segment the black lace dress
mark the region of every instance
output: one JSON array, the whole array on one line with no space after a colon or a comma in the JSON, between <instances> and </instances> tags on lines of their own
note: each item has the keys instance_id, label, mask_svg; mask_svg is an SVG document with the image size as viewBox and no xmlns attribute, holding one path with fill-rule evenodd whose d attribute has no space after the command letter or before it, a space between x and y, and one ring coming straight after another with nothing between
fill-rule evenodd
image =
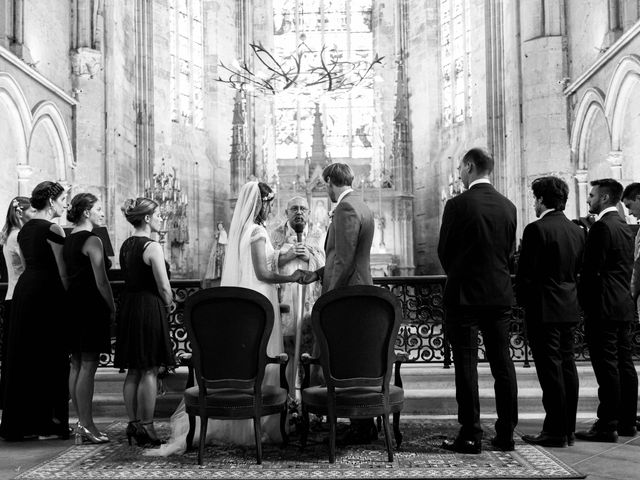
<instances>
[{"instance_id":1,"label":"black lace dress","mask_svg":"<svg viewBox=\"0 0 640 480\"><path fill-rule=\"evenodd\" d=\"M89 238L96 235L89 231L79 231L68 236L65 242L63 253L69 279L69 287L67 293L68 302L69 334L69 352L74 353L88 352L95 353L111 353L110 330L110 312L107 304L97 287L96 281L91 262L88 256L82 253L82 249ZM112 266L103 249L105 265L107 270Z\"/></svg>"},{"instance_id":2,"label":"black lace dress","mask_svg":"<svg viewBox=\"0 0 640 480\"><path fill-rule=\"evenodd\" d=\"M64 239L50 230L52 223L43 219L32 219L23 226L18 235L18 242L24 257L26 268L18 280L13 297L5 374L6 378L0 435L7 440L21 440L30 435L53 435L68 436L68 389L69 359L67 347L68 327L65 310L65 293L50 242L64 244Z\"/></svg>"},{"instance_id":3,"label":"black lace dress","mask_svg":"<svg viewBox=\"0 0 640 480\"><path fill-rule=\"evenodd\" d=\"M169 334L169 326L166 309L160 296L151 266L144 263L143 258L144 251L152 241L150 238L132 236L123 243L120 250L120 263L125 282L125 287L118 310L116 344L114 364L117 368L144 369L154 367L175 365L175 360Z\"/></svg>"}]
</instances>

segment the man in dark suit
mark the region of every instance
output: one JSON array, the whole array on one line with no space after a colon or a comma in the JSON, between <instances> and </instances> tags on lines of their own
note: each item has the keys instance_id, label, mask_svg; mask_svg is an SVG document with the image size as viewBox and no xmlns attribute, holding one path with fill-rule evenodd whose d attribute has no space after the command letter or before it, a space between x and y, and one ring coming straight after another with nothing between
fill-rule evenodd
<instances>
[{"instance_id":1,"label":"man in dark suit","mask_svg":"<svg viewBox=\"0 0 640 480\"><path fill-rule=\"evenodd\" d=\"M354 176L350 167L343 163L334 163L327 166L322 173L330 200L336 204L330 214L331 220L325 242L325 266L313 272L307 272L302 283L310 283L321 279L323 294L340 287L355 285L373 285L370 270L370 252L375 228L373 214L361 197L356 194L351 187ZM351 428L345 438L341 439L341 443L367 443L371 440L377 438L377 431L372 420L351 420Z\"/></svg>"},{"instance_id":2,"label":"man in dark suit","mask_svg":"<svg viewBox=\"0 0 640 480\"><path fill-rule=\"evenodd\" d=\"M575 329L579 319L579 310L577 296L577 279L584 251L585 237L583 230L565 216L564 212L569 190L566 181L550 176L537 179L532 183L535 213L539 220L530 223L524 230L516 280L516 293L519 305L525 308L525 316L529 342L533 352L536 370L543 393L542 400L546 415L541 432L537 435L523 435L523 440L529 443L552 447L564 447L574 442L579 385L573 350Z\"/></svg>"},{"instance_id":3,"label":"man in dark suit","mask_svg":"<svg viewBox=\"0 0 640 480\"><path fill-rule=\"evenodd\" d=\"M639 306L640 292L640 227L636 232L634 243L634 261L630 286L631 293L634 304L637 311ZM640 221L640 183L635 182L626 186L622 195L622 201L630 214ZM636 417L636 428L640 428L640 417Z\"/></svg>"},{"instance_id":4,"label":"man in dark suit","mask_svg":"<svg viewBox=\"0 0 640 480\"><path fill-rule=\"evenodd\" d=\"M591 441L616 442L619 435L636 435L636 426L638 378L633 362L630 338L631 323L634 318L634 304L630 293L634 247L632 231L618 212L616 207L621 198L622 185L613 179L603 179L590 182L592 187L588 201L591 213L597 214L595 222L589 231L586 244L582 271L578 289L579 299L585 314L585 332L592 364L598 385L599 405L597 411L597 420L590 430L576 432L576 438Z\"/></svg>"},{"instance_id":5,"label":"man in dark suit","mask_svg":"<svg viewBox=\"0 0 640 480\"><path fill-rule=\"evenodd\" d=\"M517 423L517 388L515 372L509 349L509 326L513 296L509 267L510 258L514 250L516 226L516 209L512 202L495 190L488 178L493 169L494 161L488 154L479 149L471 149L463 157L459 167L461 180L468 190L448 201L445 205L438 248L439 259L448 276L443 297L445 312L445 327L452 346L455 369L456 397L458 405L458 418L461 428L455 440L443 442L443 448L462 453L480 453L483 433L480 422L477 364L478 360L477 334L481 331L494 380L497 415L496 435L491 442L494 447L507 451L514 449L513 431Z\"/></svg>"}]
</instances>

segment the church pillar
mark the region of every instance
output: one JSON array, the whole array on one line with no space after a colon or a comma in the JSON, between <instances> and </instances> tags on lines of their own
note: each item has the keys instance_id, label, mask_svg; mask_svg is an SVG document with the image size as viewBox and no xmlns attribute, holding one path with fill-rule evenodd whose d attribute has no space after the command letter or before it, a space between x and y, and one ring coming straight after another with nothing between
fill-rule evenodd
<instances>
[{"instance_id":1,"label":"church pillar","mask_svg":"<svg viewBox=\"0 0 640 480\"><path fill-rule=\"evenodd\" d=\"M89 191L100 196L106 208L107 218L112 219L116 210L108 184L113 181L108 173L116 167L107 161L106 134L106 122L105 115L95 113L105 111L105 89L104 56L102 50L104 30L103 10L103 0L72 0L71 5L71 42L69 54L72 72L71 78L73 95L80 103L80 108L76 108L74 120L74 136L82 141L76 142L76 156L79 160L73 181L73 189L79 191ZM103 172L97 173L101 167Z\"/></svg>"},{"instance_id":2,"label":"church pillar","mask_svg":"<svg viewBox=\"0 0 640 480\"><path fill-rule=\"evenodd\" d=\"M608 30L603 40L601 48L603 51L607 49L618 40L622 33L622 15L621 17L622 10L620 0L608 0Z\"/></svg>"},{"instance_id":3,"label":"church pillar","mask_svg":"<svg viewBox=\"0 0 640 480\"><path fill-rule=\"evenodd\" d=\"M154 143L153 102L154 87L153 56L153 0L136 0L135 7L135 56L136 86L135 92L136 128L137 185L140 192L144 191L147 182L152 179L154 156L155 152Z\"/></svg>"},{"instance_id":4,"label":"church pillar","mask_svg":"<svg viewBox=\"0 0 640 480\"><path fill-rule=\"evenodd\" d=\"M7 13L11 14L9 36L10 34L10 48L13 53L28 64L33 63L33 61L28 48L24 43L24 14L25 4L24 0L10 0L6 3L12 4Z\"/></svg>"},{"instance_id":5,"label":"church pillar","mask_svg":"<svg viewBox=\"0 0 640 480\"><path fill-rule=\"evenodd\" d=\"M31 191L29 190L28 183L33 173L33 169L30 165L24 164L17 164L18 184L18 195L30 197Z\"/></svg>"},{"instance_id":6,"label":"church pillar","mask_svg":"<svg viewBox=\"0 0 640 480\"><path fill-rule=\"evenodd\" d=\"M623 157L622 155L622 151L610 151L607 157L607 161L609 162L613 179L620 181L622 178L622 161Z\"/></svg>"},{"instance_id":7,"label":"church pillar","mask_svg":"<svg viewBox=\"0 0 640 480\"><path fill-rule=\"evenodd\" d=\"M576 172L575 177L577 184L577 194L576 198L577 208L577 212L579 217L585 217L589 214L588 210L587 205L589 182L588 181L588 171L585 169L581 169Z\"/></svg>"}]
</instances>

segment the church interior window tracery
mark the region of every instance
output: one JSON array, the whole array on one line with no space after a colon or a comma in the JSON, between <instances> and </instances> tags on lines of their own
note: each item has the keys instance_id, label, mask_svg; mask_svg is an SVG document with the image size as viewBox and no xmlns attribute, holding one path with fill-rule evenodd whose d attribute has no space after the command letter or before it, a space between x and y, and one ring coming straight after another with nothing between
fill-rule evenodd
<instances>
[{"instance_id":1,"label":"church interior window tracery","mask_svg":"<svg viewBox=\"0 0 640 480\"><path fill-rule=\"evenodd\" d=\"M372 81L367 81L350 91L329 96L310 91L283 92L275 97L276 123L276 156L278 160L302 159L311 154L315 102L319 102L322 115L326 150L332 158L372 158L373 154L371 135L374 117L374 95ZM278 56L285 58L302 49L310 64L320 64L319 54L324 46L327 50L324 54L340 60L372 60L374 55L373 48L373 36L371 28L372 0L274 0L274 48Z\"/></svg>"},{"instance_id":2,"label":"church interior window tracery","mask_svg":"<svg viewBox=\"0 0 640 480\"><path fill-rule=\"evenodd\" d=\"M202 12L202 0L169 0L168 4L169 18L170 74L170 96L172 103L172 121L194 126L199 129L204 129L203 62L203 35Z\"/></svg>"},{"instance_id":3,"label":"church interior window tracery","mask_svg":"<svg viewBox=\"0 0 640 480\"><path fill-rule=\"evenodd\" d=\"M469 0L440 0L440 26L442 121L444 126L462 123L471 116L471 84L472 80L470 66L470 27Z\"/></svg>"}]
</instances>

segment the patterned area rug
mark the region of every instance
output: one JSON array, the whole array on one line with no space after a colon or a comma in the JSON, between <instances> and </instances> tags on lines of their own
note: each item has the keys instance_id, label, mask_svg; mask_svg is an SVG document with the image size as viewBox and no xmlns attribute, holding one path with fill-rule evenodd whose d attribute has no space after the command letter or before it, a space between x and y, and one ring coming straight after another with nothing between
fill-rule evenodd
<instances>
[{"instance_id":1,"label":"patterned area rug","mask_svg":"<svg viewBox=\"0 0 640 480\"><path fill-rule=\"evenodd\" d=\"M211 446L206 448L203 466L197 466L197 453L193 451L165 458L142 456L142 448L128 446L124 433L126 422L115 422L106 429L112 441L102 445L85 444L71 447L54 458L16 477L20 479L49 479L54 478L77 479L264 479L411 478L456 479L504 478L517 479L557 478L568 479L585 477L543 449L519 442L514 452L492 451L488 442L483 443L483 453L479 455L456 454L443 450L439 446L444 438L456 436L457 427L454 423L408 422L401 423L404 440L401 450L394 453L394 463L387 463L383 437L373 444L338 448L335 465L328 462L328 445L322 441L326 434L322 431L315 432L306 449L301 451L294 439L285 449L272 445L263 445L263 465L255 464L255 448ZM156 423L158 432L168 437L168 423ZM486 438L490 438L491 432L487 427Z\"/></svg>"}]
</instances>

